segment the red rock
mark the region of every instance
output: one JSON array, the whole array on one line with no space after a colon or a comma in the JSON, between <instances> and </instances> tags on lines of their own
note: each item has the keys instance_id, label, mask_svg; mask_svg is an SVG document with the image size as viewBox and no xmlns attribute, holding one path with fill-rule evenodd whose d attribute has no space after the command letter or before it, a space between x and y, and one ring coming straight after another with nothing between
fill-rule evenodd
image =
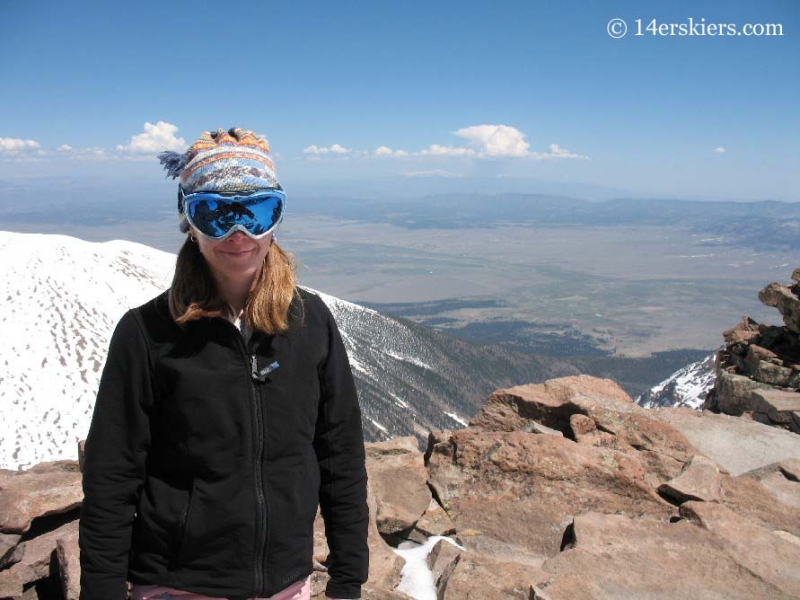
<instances>
[{"instance_id":1,"label":"red rock","mask_svg":"<svg viewBox=\"0 0 800 600\"><path fill-rule=\"evenodd\" d=\"M674 523L630 519L624 516L588 513L576 517L574 523L574 546L545 562L541 569L547 574L536 582L534 598L553 600L636 600L645 598L649 600L702 599L749 600L756 598L788 600L791 596L746 570L729 556L723 542L713 534L685 521Z\"/></svg>"},{"instance_id":2,"label":"red rock","mask_svg":"<svg viewBox=\"0 0 800 600\"><path fill-rule=\"evenodd\" d=\"M368 476L377 501L377 530L384 534L395 534L411 529L429 507L432 498L430 490L427 484L428 474L425 468L423 456L414 437L404 437L366 445Z\"/></svg>"},{"instance_id":3,"label":"red rock","mask_svg":"<svg viewBox=\"0 0 800 600\"><path fill-rule=\"evenodd\" d=\"M800 597L800 547L738 515L723 506L711 503L687 502L681 508L681 514L699 525L724 542L725 551L741 566L790 597Z\"/></svg>"},{"instance_id":4,"label":"red rock","mask_svg":"<svg viewBox=\"0 0 800 600\"><path fill-rule=\"evenodd\" d=\"M563 438L518 432L486 432L470 428L452 433L449 440L437 444L431 451L429 462L430 481L455 525L459 541L469 549L498 559L539 564L543 558L559 552L564 531L574 515L594 510L640 516L648 516L665 520L674 514L674 508L657 496L646 483L642 463L632 456L617 451L578 444Z\"/></svg>"},{"instance_id":5,"label":"red rock","mask_svg":"<svg viewBox=\"0 0 800 600\"><path fill-rule=\"evenodd\" d=\"M80 472L65 470L59 465L50 470L40 465L34 469L9 475L0 475L0 530L4 533L23 533L28 530L34 518L67 512L80 506L83 498Z\"/></svg>"},{"instance_id":6,"label":"red rock","mask_svg":"<svg viewBox=\"0 0 800 600\"><path fill-rule=\"evenodd\" d=\"M717 465L712 461L702 456L694 456L686 465L682 473L676 478L660 486L658 492L674 499L680 504L688 500L695 500L715 502L720 500L721 492L721 476Z\"/></svg>"}]
</instances>

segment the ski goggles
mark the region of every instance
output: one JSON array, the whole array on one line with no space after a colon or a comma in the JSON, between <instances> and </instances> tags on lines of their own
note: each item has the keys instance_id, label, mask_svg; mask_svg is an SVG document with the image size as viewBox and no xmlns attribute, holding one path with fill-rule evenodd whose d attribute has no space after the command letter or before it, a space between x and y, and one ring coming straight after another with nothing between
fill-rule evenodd
<instances>
[{"instance_id":1,"label":"ski goggles","mask_svg":"<svg viewBox=\"0 0 800 600\"><path fill-rule=\"evenodd\" d=\"M273 231L282 220L286 201L284 192L280 189L260 189L249 191L223 192L198 192L186 195L179 187L179 204L189 224L199 233L205 237L215 241L222 241L238 230L257 240L263 238Z\"/></svg>"}]
</instances>

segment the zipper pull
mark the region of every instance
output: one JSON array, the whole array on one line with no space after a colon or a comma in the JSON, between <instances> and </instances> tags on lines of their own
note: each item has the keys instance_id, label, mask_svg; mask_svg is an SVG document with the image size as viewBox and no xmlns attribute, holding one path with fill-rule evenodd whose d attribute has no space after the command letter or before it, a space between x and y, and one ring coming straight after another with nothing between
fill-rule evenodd
<instances>
[{"instance_id":1,"label":"zipper pull","mask_svg":"<svg viewBox=\"0 0 800 600\"><path fill-rule=\"evenodd\" d=\"M272 372L280 366L278 362L279 361L275 361L263 369L259 371L258 368L258 361L256 355L251 355L251 377L255 380L262 382L266 380L267 375Z\"/></svg>"},{"instance_id":2,"label":"zipper pull","mask_svg":"<svg viewBox=\"0 0 800 600\"><path fill-rule=\"evenodd\" d=\"M258 368L258 364L256 355L251 355L251 377L255 380L259 380Z\"/></svg>"}]
</instances>

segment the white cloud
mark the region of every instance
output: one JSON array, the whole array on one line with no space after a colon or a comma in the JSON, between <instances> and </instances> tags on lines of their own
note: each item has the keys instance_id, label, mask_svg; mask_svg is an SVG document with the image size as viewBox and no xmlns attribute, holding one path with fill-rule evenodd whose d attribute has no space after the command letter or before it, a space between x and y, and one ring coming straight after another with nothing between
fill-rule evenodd
<instances>
[{"instance_id":1,"label":"white cloud","mask_svg":"<svg viewBox=\"0 0 800 600\"><path fill-rule=\"evenodd\" d=\"M315 145L308 146L303 151L304 154L315 156L326 155L331 153L341 155L346 154L352 151L338 144L334 144L329 147L322 147Z\"/></svg>"},{"instance_id":2,"label":"white cloud","mask_svg":"<svg viewBox=\"0 0 800 600\"><path fill-rule=\"evenodd\" d=\"M427 171L422 171L406 172L402 173L403 176L408 177L443 177L452 178L463 177L463 174L459 173L451 172L443 170L429 170Z\"/></svg>"},{"instance_id":3,"label":"white cloud","mask_svg":"<svg viewBox=\"0 0 800 600\"><path fill-rule=\"evenodd\" d=\"M337 144L327 147L312 145L305 148L302 153L312 159L327 155L344 155L358 157L408 157L413 156L436 157L511 158L527 158L535 160L560 159L587 159L590 157L562 148L559 144L551 143L547 152L532 152L524 134L514 127L506 125L493 125L483 124L458 129L452 133L469 141L467 146L431 144L428 148L412 152L401 150L395 150L386 145L381 145L372 152L344 148Z\"/></svg>"},{"instance_id":4,"label":"white cloud","mask_svg":"<svg viewBox=\"0 0 800 600\"><path fill-rule=\"evenodd\" d=\"M21 153L33 152L40 150L40 144L33 140L27 140L12 138L4 138L0 137L0 153L10 154L15 155Z\"/></svg>"},{"instance_id":5,"label":"white cloud","mask_svg":"<svg viewBox=\"0 0 800 600\"><path fill-rule=\"evenodd\" d=\"M727 152L726 148L722 147L717 147L712 151L715 153L723 154Z\"/></svg>"},{"instance_id":6,"label":"white cloud","mask_svg":"<svg viewBox=\"0 0 800 600\"><path fill-rule=\"evenodd\" d=\"M465 147L447 146L443 146L436 144L432 144L428 149L422 150L419 154L423 155L446 156L454 156L458 157L473 156L477 156L478 154L475 150Z\"/></svg>"},{"instance_id":7,"label":"white cloud","mask_svg":"<svg viewBox=\"0 0 800 600\"><path fill-rule=\"evenodd\" d=\"M392 157L403 157L408 156L409 153L407 151L399 149L395 150L387 146L380 146L375 150L374 155L379 157L383 156Z\"/></svg>"},{"instance_id":8,"label":"white cloud","mask_svg":"<svg viewBox=\"0 0 800 600\"><path fill-rule=\"evenodd\" d=\"M128 151L136 153L155 153L167 150L182 152L187 149L187 145L184 139L174 136L178 130L178 126L162 121L160 121L154 125L148 122L144 123L144 132L133 136L129 144L116 146L118 151Z\"/></svg>"},{"instance_id":9,"label":"white cloud","mask_svg":"<svg viewBox=\"0 0 800 600\"><path fill-rule=\"evenodd\" d=\"M516 128L505 125L489 125L483 124L460 129L452 133L458 136L469 140L479 147L478 155L496 157L522 157L528 154L529 145L525 140L525 135Z\"/></svg>"},{"instance_id":10,"label":"white cloud","mask_svg":"<svg viewBox=\"0 0 800 600\"><path fill-rule=\"evenodd\" d=\"M63 144L56 150L63 152L68 152L74 149L71 146L67 144Z\"/></svg>"},{"instance_id":11,"label":"white cloud","mask_svg":"<svg viewBox=\"0 0 800 600\"><path fill-rule=\"evenodd\" d=\"M530 156L536 160L544 160L556 158L565 159L583 159L588 160L588 156L575 153L561 147L557 144L553 143L549 145L549 152L541 153L531 153Z\"/></svg>"}]
</instances>

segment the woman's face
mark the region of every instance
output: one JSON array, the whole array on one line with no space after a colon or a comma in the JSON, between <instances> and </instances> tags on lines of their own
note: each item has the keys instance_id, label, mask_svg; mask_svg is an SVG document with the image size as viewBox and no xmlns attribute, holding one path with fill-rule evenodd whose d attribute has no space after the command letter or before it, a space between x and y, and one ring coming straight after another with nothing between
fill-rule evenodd
<instances>
[{"instance_id":1,"label":"woman's face","mask_svg":"<svg viewBox=\"0 0 800 600\"><path fill-rule=\"evenodd\" d=\"M272 241L272 233L259 240L254 240L241 231L237 231L221 242L213 241L204 237L193 230L192 234L196 239L201 253L218 281L222 279L242 280L255 277L260 272Z\"/></svg>"}]
</instances>

